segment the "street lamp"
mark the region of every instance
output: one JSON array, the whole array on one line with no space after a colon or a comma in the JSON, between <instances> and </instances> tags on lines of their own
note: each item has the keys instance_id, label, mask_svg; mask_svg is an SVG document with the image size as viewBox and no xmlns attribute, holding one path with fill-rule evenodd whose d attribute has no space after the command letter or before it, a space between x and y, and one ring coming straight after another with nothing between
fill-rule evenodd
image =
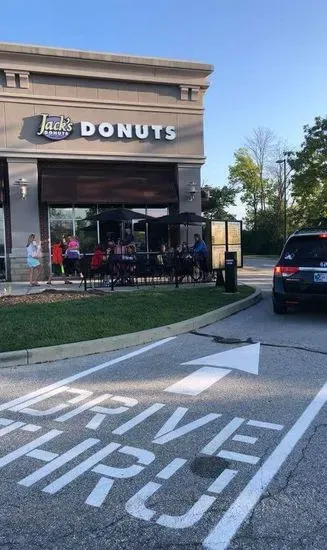
<instances>
[{"instance_id":1,"label":"street lamp","mask_svg":"<svg viewBox=\"0 0 327 550\"><path fill-rule=\"evenodd\" d=\"M286 242L287 236L287 184L286 163L287 161L285 157L284 159L277 160L276 163L280 165L283 164L283 180L284 200L284 242Z\"/></svg>"}]
</instances>

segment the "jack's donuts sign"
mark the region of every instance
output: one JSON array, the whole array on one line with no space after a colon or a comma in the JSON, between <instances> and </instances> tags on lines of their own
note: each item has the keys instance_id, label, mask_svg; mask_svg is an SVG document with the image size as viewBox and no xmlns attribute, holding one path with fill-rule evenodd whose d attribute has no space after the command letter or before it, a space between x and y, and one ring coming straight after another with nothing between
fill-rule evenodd
<instances>
[{"instance_id":1,"label":"jack's donuts sign","mask_svg":"<svg viewBox=\"0 0 327 550\"><path fill-rule=\"evenodd\" d=\"M66 117L62 115L58 116L54 115L42 114L41 116L41 120L39 129L37 133L38 136L43 136L51 140L56 140L54 141L62 140L66 138L72 133L73 129L73 123L70 117Z\"/></svg>"},{"instance_id":2,"label":"jack's donuts sign","mask_svg":"<svg viewBox=\"0 0 327 550\"><path fill-rule=\"evenodd\" d=\"M133 139L144 140L148 139L172 141L176 139L176 126L166 126L158 124L141 124L101 122L97 124L87 121L81 121L79 124L73 123L70 117L63 115L59 115L40 114L41 118L37 135L52 140L57 141L65 139L71 135L79 126L78 133L79 137L87 138L97 136L101 139L108 139L112 138L117 139L128 140Z\"/></svg>"}]
</instances>

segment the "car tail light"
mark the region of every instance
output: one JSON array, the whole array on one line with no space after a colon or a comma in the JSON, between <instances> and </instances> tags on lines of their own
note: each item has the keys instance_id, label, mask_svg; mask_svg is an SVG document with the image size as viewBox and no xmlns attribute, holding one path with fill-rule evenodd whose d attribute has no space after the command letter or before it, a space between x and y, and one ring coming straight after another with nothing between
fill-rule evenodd
<instances>
[{"instance_id":1,"label":"car tail light","mask_svg":"<svg viewBox=\"0 0 327 550\"><path fill-rule=\"evenodd\" d=\"M327 238L327 233L322 233L324 234L321 234L320 233L319 238Z\"/></svg>"},{"instance_id":2,"label":"car tail light","mask_svg":"<svg viewBox=\"0 0 327 550\"><path fill-rule=\"evenodd\" d=\"M274 270L274 274L277 276L284 276L282 277L293 275L299 272L299 268L298 267L290 266L275 266Z\"/></svg>"}]
</instances>

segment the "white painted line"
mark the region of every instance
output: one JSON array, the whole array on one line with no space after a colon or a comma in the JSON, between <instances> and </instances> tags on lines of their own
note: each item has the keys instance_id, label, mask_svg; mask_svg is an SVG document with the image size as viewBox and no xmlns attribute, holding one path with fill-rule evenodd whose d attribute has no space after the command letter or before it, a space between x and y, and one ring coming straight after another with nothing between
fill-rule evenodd
<instances>
[{"instance_id":1,"label":"white painted line","mask_svg":"<svg viewBox=\"0 0 327 550\"><path fill-rule=\"evenodd\" d=\"M40 396L34 397L34 398L19 404L10 408L10 411L13 411L18 412L35 404L46 399L48 399L52 397L65 391L65 390L69 388L64 386L63 387L57 388Z\"/></svg>"},{"instance_id":2,"label":"white painted line","mask_svg":"<svg viewBox=\"0 0 327 550\"><path fill-rule=\"evenodd\" d=\"M166 392L192 396L196 396L209 388L218 381L231 372L230 370L205 366L199 369L190 375L175 383L164 390Z\"/></svg>"},{"instance_id":3,"label":"white painted line","mask_svg":"<svg viewBox=\"0 0 327 550\"><path fill-rule=\"evenodd\" d=\"M61 387L74 381L88 376L94 373L119 363L143 354L157 347L165 344L175 339L177 337L170 337L153 343L122 356L116 358L68 377L50 385L0 405L0 411L8 409L35 397L46 393L56 388Z\"/></svg>"},{"instance_id":4,"label":"white painted line","mask_svg":"<svg viewBox=\"0 0 327 550\"><path fill-rule=\"evenodd\" d=\"M50 494L54 494L56 493L76 479L94 466L104 458L105 458L112 453L122 445L119 444L111 443L106 446L61 476L45 487L42 491Z\"/></svg>"},{"instance_id":5,"label":"white painted line","mask_svg":"<svg viewBox=\"0 0 327 550\"><path fill-rule=\"evenodd\" d=\"M229 460L241 462L251 464L256 464L260 461L260 457L229 451L223 450L219 452L217 456L224 459Z\"/></svg>"},{"instance_id":6,"label":"white painted line","mask_svg":"<svg viewBox=\"0 0 327 550\"><path fill-rule=\"evenodd\" d=\"M146 409L142 412L113 431L112 433L116 435L122 435L136 426L146 419L154 414L165 406L165 404L156 403Z\"/></svg>"},{"instance_id":7,"label":"white painted line","mask_svg":"<svg viewBox=\"0 0 327 550\"><path fill-rule=\"evenodd\" d=\"M67 390L69 393L78 394L78 396L69 400L68 402L74 404L76 404L84 400L88 397L92 397L90 396L94 393L92 391L79 389L75 388L72 388Z\"/></svg>"},{"instance_id":8,"label":"white painted line","mask_svg":"<svg viewBox=\"0 0 327 550\"><path fill-rule=\"evenodd\" d=\"M35 459L41 460L45 462L49 462L53 460L58 457L58 453L55 453L47 451L40 449L34 449L27 454L28 457L37 458Z\"/></svg>"},{"instance_id":9,"label":"white painted line","mask_svg":"<svg viewBox=\"0 0 327 550\"><path fill-rule=\"evenodd\" d=\"M126 411L131 407L136 406L139 402L135 399L128 398L117 396L111 398L111 401L116 400L114 401L123 402L125 406L117 407L108 407L96 406L92 408L92 411L103 414L110 415L115 415L120 414Z\"/></svg>"},{"instance_id":10,"label":"white painted line","mask_svg":"<svg viewBox=\"0 0 327 550\"><path fill-rule=\"evenodd\" d=\"M4 418L0 418L0 425L5 426L7 426L13 423L15 421L13 420L12 420Z\"/></svg>"},{"instance_id":11,"label":"white painted line","mask_svg":"<svg viewBox=\"0 0 327 550\"><path fill-rule=\"evenodd\" d=\"M145 502L157 491L161 488L161 484L149 482L134 495L128 500L125 506L125 510L132 516L146 521L150 521L155 514L155 510L150 509L145 506Z\"/></svg>"},{"instance_id":12,"label":"white painted line","mask_svg":"<svg viewBox=\"0 0 327 550\"><path fill-rule=\"evenodd\" d=\"M233 441L245 443L250 444L254 444L257 442L258 438L240 434L236 434L232 439Z\"/></svg>"},{"instance_id":13,"label":"white painted line","mask_svg":"<svg viewBox=\"0 0 327 550\"><path fill-rule=\"evenodd\" d=\"M107 415L98 413L99 414L95 414L94 416L86 426L86 428L94 430L96 430L101 424L106 417L106 416Z\"/></svg>"},{"instance_id":14,"label":"white painted line","mask_svg":"<svg viewBox=\"0 0 327 550\"><path fill-rule=\"evenodd\" d=\"M99 442L99 439L87 439L61 455L50 463L40 468L33 473L27 476L18 482L21 485L28 487L39 481L54 471L75 458Z\"/></svg>"},{"instance_id":15,"label":"white painted line","mask_svg":"<svg viewBox=\"0 0 327 550\"><path fill-rule=\"evenodd\" d=\"M103 504L113 485L114 481L106 477L101 477L92 491L85 502L87 504L94 507L99 507Z\"/></svg>"},{"instance_id":16,"label":"white painted line","mask_svg":"<svg viewBox=\"0 0 327 550\"><path fill-rule=\"evenodd\" d=\"M99 464L92 469L92 471L111 478L127 479L135 476L143 470L145 465L149 465L151 463L155 460L155 455L151 452L144 449L129 446L125 446L117 451L121 453L136 457L137 459L137 464L133 464L132 466L121 468L109 466L105 464ZM144 466L139 466L140 463Z\"/></svg>"},{"instance_id":17,"label":"white painted line","mask_svg":"<svg viewBox=\"0 0 327 550\"><path fill-rule=\"evenodd\" d=\"M56 422L64 422L85 411L90 409L95 405L104 401L111 397L111 394L104 394L85 403L79 407L68 412L60 416L55 419Z\"/></svg>"},{"instance_id":18,"label":"white painted line","mask_svg":"<svg viewBox=\"0 0 327 550\"><path fill-rule=\"evenodd\" d=\"M201 450L201 454L213 455L225 442L241 425L245 419L236 417L231 421Z\"/></svg>"},{"instance_id":19,"label":"white painted line","mask_svg":"<svg viewBox=\"0 0 327 550\"><path fill-rule=\"evenodd\" d=\"M134 477L140 473L144 468L144 466L134 465L124 468L118 468L110 466L103 464L98 464L91 470L94 472L107 477L111 478L126 479Z\"/></svg>"},{"instance_id":20,"label":"white painted line","mask_svg":"<svg viewBox=\"0 0 327 550\"><path fill-rule=\"evenodd\" d=\"M124 403L127 407L133 407L137 405L138 404L138 400L134 398L131 398L123 396L115 396L110 400Z\"/></svg>"},{"instance_id":21,"label":"white painted line","mask_svg":"<svg viewBox=\"0 0 327 550\"><path fill-rule=\"evenodd\" d=\"M186 463L188 461L185 459L177 458L172 461L163 469L158 473L156 477L167 480L168 479Z\"/></svg>"},{"instance_id":22,"label":"white painted line","mask_svg":"<svg viewBox=\"0 0 327 550\"><path fill-rule=\"evenodd\" d=\"M272 423L259 421L253 420L249 420L247 423L247 425L261 428L265 429L269 429L279 431L281 431L284 427L283 425L279 424Z\"/></svg>"},{"instance_id":23,"label":"white painted line","mask_svg":"<svg viewBox=\"0 0 327 550\"><path fill-rule=\"evenodd\" d=\"M176 439L195 430L196 429L209 423L221 416L220 414L212 413L207 415L178 428L158 438L153 440L154 443L161 445Z\"/></svg>"},{"instance_id":24,"label":"white painted line","mask_svg":"<svg viewBox=\"0 0 327 550\"><path fill-rule=\"evenodd\" d=\"M217 494L220 494L232 480L238 472L237 470L234 470L226 468L216 479L210 486L207 491L210 492Z\"/></svg>"},{"instance_id":25,"label":"white painted line","mask_svg":"<svg viewBox=\"0 0 327 550\"><path fill-rule=\"evenodd\" d=\"M1 468L12 462L17 459L23 456L32 450L53 439L63 432L55 429L50 431L31 442L9 453L0 459L0 468Z\"/></svg>"},{"instance_id":26,"label":"white painted line","mask_svg":"<svg viewBox=\"0 0 327 550\"><path fill-rule=\"evenodd\" d=\"M258 502L268 486L296 445L300 440L310 426L321 409L327 403L327 382L321 389L289 431L250 481L220 520L216 526L206 538L203 543L204 548L208 550L226 550L236 533Z\"/></svg>"},{"instance_id":27,"label":"white painted line","mask_svg":"<svg viewBox=\"0 0 327 550\"><path fill-rule=\"evenodd\" d=\"M174 429L178 423L184 416L188 410L188 408L184 407L177 407L176 411L172 414L162 427L157 433L154 438L155 439L159 438L161 436L174 430Z\"/></svg>"},{"instance_id":28,"label":"white painted line","mask_svg":"<svg viewBox=\"0 0 327 550\"><path fill-rule=\"evenodd\" d=\"M34 433L35 432L41 429L41 426L33 424L27 424L27 425L22 427L21 429L25 431Z\"/></svg>"},{"instance_id":29,"label":"white painted line","mask_svg":"<svg viewBox=\"0 0 327 550\"><path fill-rule=\"evenodd\" d=\"M206 495L202 495L199 499L185 514L178 516L174 516L166 514L161 515L158 519L156 523L163 526L173 529L183 529L192 527L195 524L202 518L204 514L211 506L215 501L216 497Z\"/></svg>"},{"instance_id":30,"label":"white painted line","mask_svg":"<svg viewBox=\"0 0 327 550\"><path fill-rule=\"evenodd\" d=\"M9 433L18 429L24 426L24 422L15 422L5 427L0 429L0 437L4 436Z\"/></svg>"}]
</instances>

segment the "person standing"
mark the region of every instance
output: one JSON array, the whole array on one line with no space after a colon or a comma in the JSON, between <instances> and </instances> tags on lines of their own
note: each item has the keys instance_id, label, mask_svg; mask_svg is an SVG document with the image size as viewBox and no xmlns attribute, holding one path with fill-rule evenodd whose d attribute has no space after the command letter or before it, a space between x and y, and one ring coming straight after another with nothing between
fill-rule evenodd
<instances>
[{"instance_id":1,"label":"person standing","mask_svg":"<svg viewBox=\"0 0 327 550\"><path fill-rule=\"evenodd\" d=\"M41 245L37 243L36 236L35 234L30 234L27 243L26 247L27 259L27 263L29 270L29 282L30 286L39 286L38 279L40 272L40 263L39 259L41 256Z\"/></svg>"},{"instance_id":2,"label":"person standing","mask_svg":"<svg viewBox=\"0 0 327 550\"><path fill-rule=\"evenodd\" d=\"M127 227L125 231L125 235L124 238L122 242L123 245L127 246L133 244L134 244L134 237L132 233L132 229L128 227Z\"/></svg>"},{"instance_id":3,"label":"person standing","mask_svg":"<svg viewBox=\"0 0 327 550\"><path fill-rule=\"evenodd\" d=\"M68 237L68 241L67 248L65 252L65 257L66 261L65 262L66 274L68 277L74 275L78 270L78 266L80 257L79 246L79 241L75 235ZM71 284L71 282L67 277L64 284Z\"/></svg>"},{"instance_id":4,"label":"person standing","mask_svg":"<svg viewBox=\"0 0 327 550\"><path fill-rule=\"evenodd\" d=\"M63 264L63 254L62 245L59 239L58 241L53 244L52 249L52 258L51 265L52 271L47 282L48 285L51 285L53 277L60 277L64 275L65 275ZM67 280L66 276L64 280Z\"/></svg>"},{"instance_id":5,"label":"person standing","mask_svg":"<svg viewBox=\"0 0 327 550\"><path fill-rule=\"evenodd\" d=\"M208 251L207 246L203 239L201 238L200 234L194 234L194 238L195 242L194 243L193 250L195 258L199 263L200 269L203 275L204 280L206 280L208 276Z\"/></svg>"}]
</instances>

